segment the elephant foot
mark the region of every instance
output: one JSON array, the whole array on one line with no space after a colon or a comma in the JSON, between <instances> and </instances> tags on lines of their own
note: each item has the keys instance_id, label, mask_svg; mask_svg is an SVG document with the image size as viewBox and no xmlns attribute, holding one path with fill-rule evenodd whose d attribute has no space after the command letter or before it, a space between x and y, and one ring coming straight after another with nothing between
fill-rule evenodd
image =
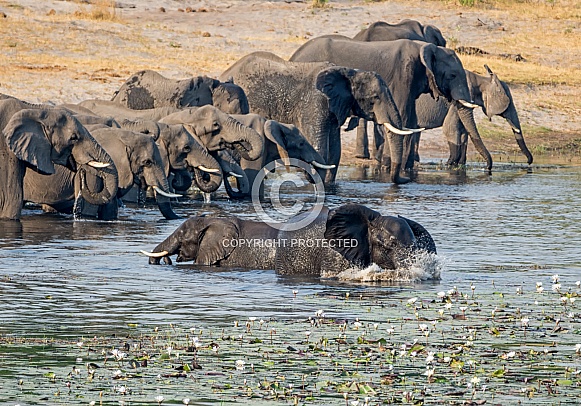
<instances>
[{"instance_id":1,"label":"elephant foot","mask_svg":"<svg viewBox=\"0 0 581 406\"><path fill-rule=\"evenodd\" d=\"M370 157L369 153L365 154L365 153L361 154L355 154L355 157L361 159L370 159Z\"/></svg>"}]
</instances>

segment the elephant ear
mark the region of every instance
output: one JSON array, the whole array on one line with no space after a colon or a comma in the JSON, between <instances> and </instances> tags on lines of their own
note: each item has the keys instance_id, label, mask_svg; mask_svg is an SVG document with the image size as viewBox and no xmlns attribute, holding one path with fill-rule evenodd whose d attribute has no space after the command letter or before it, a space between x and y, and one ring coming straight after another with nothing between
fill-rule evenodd
<instances>
[{"instance_id":1,"label":"elephant ear","mask_svg":"<svg viewBox=\"0 0 581 406\"><path fill-rule=\"evenodd\" d=\"M432 253L437 254L435 242L429 232L420 224L414 221L398 215L398 218L405 220L411 228L413 233L416 238L416 242L417 248L426 250L428 252Z\"/></svg>"},{"instance_id":2,"label":"elephant ear","mask_svg":"<svg viewBox=\"0 0 581 406\"><path fill-rule=\"evenodd\" d=\"M325 69L318 74L316 80L316 88L328 97L329 109L337 118L339 125L342 125L349 115L352 106L355 99L353 97L350 77L354 76L355 70L343 67L338 67L334 66Z\"/></svg>"},{"instance_id":3,"label":"elephant ear","mask_svg":"<svg viewBox=\"0 0 581 406\"><path fill-rule=\"evenodd\" d=\"M53 130L57 126L66 124L66 115L53 111L49 111L38 109L25 109L18 112L13 115L3 131L8 146L18 159L24 161L33 167L34 170L42 174L55 174L55 168L51 158L52 146L50 140Z\"/></svg>"},{"instance_id":4,"label":"elephant ear","mask_svg":"<svg viewBox=\"0 0 581 406\"><path fill-rule=\"evenodd\" d=\"M284 130L282 128L281 124L276 121L272 120L267 120L264 125L264 134L267 139L275 144L278 152L282 160L287 166L290 165L289 157L285 140Z\"/></svg>"},{"instance_id":5,"label":"elephant ear","mask_svg":"<svg viewBox=\"0 0 581 406\"><path fill-rule=\"evenodd\" d=\"M359 117L355 116L352 117L351 117L348 123L348 125L345 131L351 131L359 126Z\"/></svg>"},{"instance_id":6,"label":"elephant ear","mask_svg":"<svg viewBox=\"0 0 581 406\"><path fill-rule=\"evenodd\" d=\"M201 231L200 236L199 249L196 263L203 265L215 265L230 255L236 245L231 242L239 237L239 230L236 224L232 221L224 219L214 219Z\"/></svg>"},{"instance_id":7,"label":"elephant ear","mask_svg":"<svg viewBox=\"0 0 581 406\"><path fill-rule=\"evenodd\" d=\"M438 28L433 25L428 24L424 26L423 30L424 36L427 42L434 44L438 46L446 47L446 41L443 36L441 32Z\"/></svg>"},{"instance_id":8,"label":"elephant ear","mask_svg":"<svg viewBox=\"0 0 581 406\"><path fill-rule=\"evenodd\" d=\"M359 266L365 267L371 264L371 248L369 236L369 226L372 221L381 216L380 213L363 206L356 204L349 204L330 211L327 220L324 236L326 240L356 240L357 244L352 243L344 244L339 242L335 243L333 249L338 252L349 261Z\"/></svg>"},{"instance_id":9,"label":"elephant ear","mask_svg":"<svg viewBox=\"0 0 581 406\"><path fill-rule=\"evenodd\" d=\"M433 44L429 43L422 46L420 50L420 58L422 63L426 69L426 73L431 96L437 101L440 96L444 96L438 87L435 76L434 69L436 62L436 54L437 46Z\"/></svg>"},{"instance_id":10,"label":"elephant ear","mask_svg":"<svg viewBox=\"0 0 581 406\"><path fill-rule=\"evenodd\" d=\"M484 102L484 106L483 109L485 114L490 118L495 115L501 115L509 106L511 102L511 98L507 93L500 80L496 74L492 72L490 68L486 65L484 65L491 80L488 86L483 93L482 97Z\"/></svg>"}]
</instances>

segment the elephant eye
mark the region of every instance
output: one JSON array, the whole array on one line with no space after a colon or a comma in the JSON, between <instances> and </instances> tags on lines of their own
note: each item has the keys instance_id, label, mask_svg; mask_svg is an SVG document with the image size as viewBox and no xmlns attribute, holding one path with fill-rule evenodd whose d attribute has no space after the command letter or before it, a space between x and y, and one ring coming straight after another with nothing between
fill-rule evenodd
<instances>
[{"instance_id":1,"label":"elephant eye","mask_svg":"<svg viewBox=\"0 0 581 406\"><path fill-rule=\"evenodd\" d=\"M183 149L183 151L187 153L191 152L191 147L189 146L185 146Z\"/></svg>"},{"instance_id":2,"label":"elephant eye","mask_svg":"<svg viewBox=\"0 0 581 406\"><path fill-rule=\"evenodd\" d=\"M70 140L73 141L78 141L79 139L79 137L77 133L72 133L70 137Z\"/></svg>"},{"instance_id":3,"label":"elephant eye","mask_svg":"<svg viewBox=\"0 0 581 406\"><path fill-rule=\"evenodd\" d=\"M153 164L152 160L148 159L144 161L143 166L148 167L149 167Z\"/></svg>"}]
</instances>

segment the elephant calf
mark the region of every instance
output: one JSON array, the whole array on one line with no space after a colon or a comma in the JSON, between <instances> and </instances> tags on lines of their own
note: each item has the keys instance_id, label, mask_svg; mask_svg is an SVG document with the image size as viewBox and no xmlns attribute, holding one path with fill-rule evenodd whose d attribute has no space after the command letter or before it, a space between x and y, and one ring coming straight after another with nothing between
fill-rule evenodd
<instances>
[{"instance_id":1,"label":"elephant calf","mask_svg":"<svg viewBox=\"0 0 581 406\"><path fill-rule=\"evenodd\" d=\"M187 220L150 253L142 251L149 259L150 264L160 264L161 259L171 264L169 256L177 254L177 262L193 261L197 264L212 266L232 266L253 269L274 269L281 274L309 274L329 278L336 277L343 271L353 267L366 267L374 263L384 269L396 269L407 268L420 251L436 254L436 246L430 234L419 224L403 217L385 216L362 205L348 204L332 210L324 208L309 224L297 230L293 230L294 221L308 217L311 213L304 213L283 226L235 218L194 217Z\"/></svg>"}]
</instances>

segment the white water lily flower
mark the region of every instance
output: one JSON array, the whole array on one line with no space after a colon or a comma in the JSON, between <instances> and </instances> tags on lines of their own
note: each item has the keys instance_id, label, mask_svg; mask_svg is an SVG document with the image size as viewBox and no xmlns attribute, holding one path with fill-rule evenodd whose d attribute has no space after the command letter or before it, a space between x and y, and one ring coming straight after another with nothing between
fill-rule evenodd
<instances>
[{"instance_id":1,"label":"white water lily flower","mask_svg":"<svg viewBox=\"0 0 581 406\"><path fill-rule=\"evenodd\" d=\"M552 290L556 292L560 291L561 288L561 284L559 283L557 283L552 285Z\"/></svg>"},{"instance_id":2,"label":"white water lily flower","mask_svg":"<svg viewBox=\"0 0 581 406\"><path fill-rule=\"evenodd\" d=\"M576 344L575 349L575 350L577 354L581 354L581 344Z\"/></svg>"},{"instance_id":3,"label":"white water lily flower","mask_svg":"<svg viewBox=\"0 0 581 406\"><path fill-rule=\"evenodd\" d=\"M412 304L417 303L415 302L419 299L416 297L412 297L414 298L411 298L406 302L411 305Z\"/></svg>"},{"instance_id":4,"label":"white water lily flower","mask_svg":"<svg viewBox=\"0 0 581 406\"><path fill-rule=\"evenodd\" d=\"M390 335L394 333L395 332L395 328L394 330L393 326L389 326L391 327L386 330L386 332Z\"/></svg>"},{"instance_id":5,"label":"white water lily flower","mask_svg":"<svg viewBox=\"0 0 581 406\"><path fill-rule=\"evenodd\" d=\"M442 291L441 291L437 293L437 296L440 298L444 298L446 296L446 292Z\"/></svg>"},{"instance_id":6,"label":"white water lily flower","mask_svg":"<svg viewBox=\"0 0 581 406\"><path fill-rule=\"evenodd\" d=\"M536 290L538 293L542 293L544 290L545 289L541 286L537 286Z\"/></svg>"},{"instance_id":7,"label":"white water lily flower","mask_svg":"<svg viewBox=\"0 0 581 406\"><path fill-rule=\"evenodd\" d=\"M159 403L157 404L161 404L163 402L164 398L163 396L159 395L154 399Z\"/></svg>"},{"instance_id":8,"label":"white water lily flower","mask_svg":"<svg viewBox=\"0 0 581 406\"><path fill-rule=\"evenodd\" d=\"M307 338L311 335L311 331L305 331L305 335Z\"/></svg>"},{"instance_id":9,"label":"white water lily flower","mask_svg":"<svg viewBox=\"0 0 581 406\"><path fill-rule=\"evenodd\" d=\"M425 324L420 324L418 327L420 331L424 331L428 329L428 326Z\"/></svg>"},{"instance_id":10,"label":"white water lily flower","mask_svg":"<svg viewBox=\"0 0 581 406\"><path fill-rule=\"evenodd\" d=\"M575 302L576 300L576 299L575 297L570 297L569 300L572 306Z\"/></svg>"},{"instance_id":11,"label":"white water lily flower","mask_svg":"<svg viewBox=\"0 0 581 406\"><path fill-rule=\"evenodd\" d=\"M316 317L324 317L324 311L321 309L320 309L316 311L315 314Z\"/></svg>"},{"instance_id":12,"label":"white water lily flower","mask_svg":"<svg viewBox=\"0 0 581 406\"><path fill-rule=\"evenodd\" d=\"M447 356L445 357L444 358L444 362L446 363L450 363L451 359L451 357Z\"/></svg>"},{"instance_id":13,"label":"white water lily flower","mask_svg":"<svg viewBox=\"0 0 581 406\"><path fill-rule=\"evenodd\" d=\"M245 361L243 360L237 360L235 364L237 370L244 370L245 368Z\"/></svg>"},{"instance_id":14,"label":"white water lily flower","mask_svg":"<svg viewBox=\"0 0 581 406\"><path fill-rule=\"evenodd\" d=\"M452 308L452 303L446 303L445 306L446 309L449 310Z\"/></svg>"},{"instance_id":15,"label":"white water lily flower","mask_svg":"<svg viewBox=\"0 0 581 406\"><path fill-rule=\"evenodd\" d=\"M470 382L474 385L476 386L477 385L480 383L480 378L477 377L477 376L473 376L475 377L472 377Z\"/></svg>"},{"instance_id":16,"label":"white water lily flower","mask_svg":"<svg viewBox=\"0 0 581 406\"><path fill-rule=\"evenodd\" d=\"M363 325L358 321L357 321L353 323L353 329L357 330Z\"/></svg>"},{"instance_id":17,"label":"white water lily flower","mask_svg":"<svg viewBox=\"0 0 581 406\"><path fill-rule=\"evenodd\" d=\"M553 283L557 283L559 280L559 276L560 275L556 274L552 276L552 279Z\"/></svg>"},{"instance_id":18,"label":"white water lily flower","mask_svg":"<svg viewBox=\"0 0 581 406\"><path fill-rule=\"evenodd\" d=\"M189 405L190 401L190 399L188 398L184 398L182 401L183 404L185 405Z\"/></svg>"},{"instance_id":19,"label":"white water lily flower","mask_svg":"<svg viewBox=\"0 0 581 406\"><path fill-rule=\"evenodd\" d=\"M118 369L119 370L114 371L113 376L117 378L121 376L122 375L122 371Z\"/></svg>"},{"instance_id":20,"label":"white water lily flower","mask_svg":"<svg viewBox=\"0 0 581 406\"><path fill-rule=\"evenodd\" d=\"M578 288L581 287L581 281L576 281L576 283L575 283Z\"/></svg>"},{"instance_id":21,"label":"white water lily flower","mask_svg":"<svg viewBox=\"0 0 581 406\"><path fill-rule=\"evenodd\" d=\"M516 352L515 351L511 351L506 354L506 358L513 358L516 354Z\"/></svg>"},{"instance_id":22,"label":"white water lily flower","mask_svg":"<svg viewBox=\"0 0 581 406\"><path fill-rule=\"evenodd\" d=\"M522 287L517 287L516 290L516 294L520 295L523 294L523 290Z\"/></svg>"},{"instance_id":23,"label":"white water lily flower","mask_svg":"<svg viewBox=\"0 0 581 406\"><path fill-rule=\"evenodd\" d=\"M521 325L524 327L528 327L529 319L530 318L524 317L521 320Z\"/></svg>"},{"instance_id":24,"label":"white water lily flower","mask_svg":"<svg viewBox=\"0 0 581 406\"><path fill-rule=\"evenodd\" d=\"M536 285L537 288L542 286L542 282L537 282Z\"/></svg>"},{"instance_id":25,"label":"white water lily flower","mask_svg":"<svg viewBox=\"0 0 581 406\"><path fill-rule=\"evenodd\" d=\"M435 372L435 368L427 368L424 374L425 375L426 375L429 380L432 376L433 376Z\"/></svg>"},{"instance_id":26,"label":"white water lily flower","mask_svg":"<svg viewBox=\"0 0 581 406\"><path fill-rule=\"evenodd\" d=\"M121 386L117 388L117 391L121 394L125 394L127 392L127 388L125 386Z\"/></svg>"},{"instance_id":27,"label":"white water lily flower","mask_svg":"<svg viewBox=\"0 0 581 406\"><path fill-rule=\"evenodd\" d=\"M427 364L431 364L434 360L434 354L433 352L429 352L427 357L426 358L426 362Z\"/></svg>"}]
</instances>

